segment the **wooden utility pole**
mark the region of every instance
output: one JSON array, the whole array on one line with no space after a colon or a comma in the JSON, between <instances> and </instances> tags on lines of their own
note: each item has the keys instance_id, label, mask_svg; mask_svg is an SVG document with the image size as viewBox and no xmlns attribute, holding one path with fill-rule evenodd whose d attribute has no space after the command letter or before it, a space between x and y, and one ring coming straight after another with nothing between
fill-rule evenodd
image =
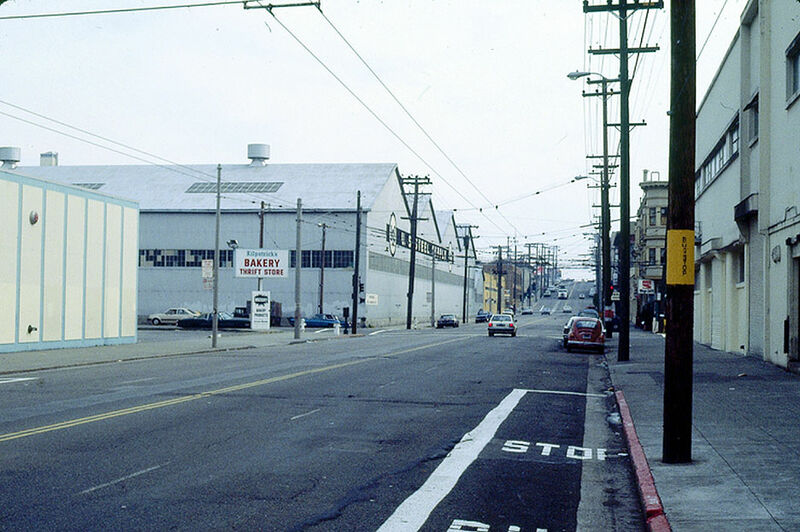
<instances>
[{"instance_id":1,"label":"wooden utility pole","mask_svg":"<svg viewBox=\"0 0 800 532\"><path fill-rule=\"evenodd\" d=\"M219 241L220 237L221 199L221 165L217 164L216 198L215 233L215 247L213 271L213 304L212 327L212 347L217 347L218 329L218 305L219 283L219 268L220 254Z\"/></svg>"},{"instance_id":2,"label":"wooden utility pole","mask_svg":"<svg viewBox=\"0 0 800 532\"><path fill-rule=\"evenodd\" d=\"M610 0L602 4L591 5L588 0L584 0L584 12L617 12L619 20L619 40L620 44L618 49L588 49L589 54L618 55L620 60L620 71L619 80L621 93L620 110L620 235L621 241L619 263L620 276L618 284L620 289L619 315L621 322L618 346L618 361L629 361L630 325L630 135L629 98L631 82L628 71L628 53L656 52L659 47L647 47L631 48L628 44L628 17L637 10L646 9L663 8L663 0L649 2L636 0L630 5L627 0L620 0L615 4Z\"/></svg>"},{"instance_id":3,"label":"wooden utility pole","mask_svg":"<svg viewBox=\"0 0 800 532\"><path fill-rule=\"evenodd\" d=\"M425 219L418 218L418 208L419 186L431 184L431 179L427 176L421 179L418 175L411 178L400 178L403 185L410 184L414 186L414 192L413 207L410 219L411 231L411 246L407 300L407 314L406 325L407 329L411 329L412 325L414 285L415 275L417 232L417 222Z\"/></svg>"},{"instance_id":4,"label":"wooden utility pole","mask_svg":"<svg viewBox=\"0 0 800 532\"><path fill-rule=\"evenodd\" d=\"M434 253L431 257L431 322L431 326L434 327L436 326L435 308L435 287L436 265L436 257Z\"/></svg>"},{"instance_id":5,"label":"wooden utility pole","mask_svg":"<svg viewBox=\"0 0 800 532\"><path fill-rule=\"evenodd\" d=\"M301 324L301 277L302 255L301 236L302 214L302 201L298 197L296 211L296 243L295 254L296 258L295 271L295 287L294 336L295 340L300 338Z\"/></svg>"},{"instance_id":6,"label":"wooden utility pole","mask_svg":"<svg viewBox=\"0 0 800 532\"><path fill-rule=\"evenodd\" d=\"M325 261L326 230L328 226L324 223L317 224L322 228L321 253L320 266L319 291L319 300L318 313L324 313L323 307L324 303L324 283Z\"/></svg>"},{"instance_id":7,"label":"wooden utility pole","mask_svg":"<svg viewBox=\"0 0 800 532\"><path fill-rule=\"evenodd\" d=\"M264 245L264 222L265 212L264 210L265 206L265 202L261 200L260 204L260 208L259 217L260 221L259 240L259 249L263 249ZM263 278L258 276L257 283L257 290L260 291L262 290L262 286Z\"/></svg>"},{"instance_id":8,"label":"wooden utility pole","mask_svg":"<svg viewBox=\"0 0 800 532\"><path fill-rule=\"evenodd\" d=\"M469 248L471 237L471 230L478 227L477 226L471 225L458 226L464 231L463 237L464 253L464 274L463 287L462 310L462 323L468 323L467 314L468 316L468 266Z\"/></svg>"},{"instance_id":9,"label":"wooden utility pole","mask_svg":"<svg viewBox=\"0 0 800 532\"><path fill-rule=\"evenodd\" d=\"M502 313L503 292L502 283L503 269L502 250L502 246L498 246L498 252L497 275L497 291L498 295L497 304L497 312L498 314Z\"/></svg>"},{"instance_id":10,"label":"wooden utility pole","mask_svg":"<svg viewBox=\"0 0 800 532\"><path fill-rule=\"evenodd\" d=\"M357 331L358 309L359 302L360 252L361 230L361 192L357 191L357 198L356 223L356 238L354 254L354 269L352 283L352 317L351 330L354 335Z\"/></svg>"},{"instance_id":11,"label":"wooden utility pole","mask_svg":"<svg viewBox=\"0 0 800 532\"><path fill-rule=\"evenodd\" d=\"M670 119L668 226L667 231L667 280L664 403L663 460L667 463L691 462L693 365L694 265L694 192L696 128L695 119L696 100L695 23L695 0L672 0L670 9L672 56Z\"/></svg>"}]
</instances>

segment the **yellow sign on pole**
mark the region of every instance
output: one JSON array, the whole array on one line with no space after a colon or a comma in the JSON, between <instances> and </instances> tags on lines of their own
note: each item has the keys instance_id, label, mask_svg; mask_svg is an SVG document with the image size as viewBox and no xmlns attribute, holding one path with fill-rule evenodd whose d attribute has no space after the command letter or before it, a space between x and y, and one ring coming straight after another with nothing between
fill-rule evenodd
<instances>
[{"instance_id":1,"label":"yellow sign on pole","mask_svg":"<svg viewBox=\"0 0 800 532\"><path fill-rule=\"evenodd\" d=\"M667 264L666 281L668 285L694 285L695 281L694 254L694 230L667 230Z\"/></svg>"}]
</instances>

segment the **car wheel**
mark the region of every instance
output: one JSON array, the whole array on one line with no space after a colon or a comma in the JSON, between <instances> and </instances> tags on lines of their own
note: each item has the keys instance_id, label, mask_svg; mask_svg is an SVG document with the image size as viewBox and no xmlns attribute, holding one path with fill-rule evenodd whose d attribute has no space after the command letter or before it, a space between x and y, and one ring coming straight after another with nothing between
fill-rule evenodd
<instances>
[{"instance_id":1,"label":"car wheel","mask_svg":"<svg viewBox=\"0 0 800 532\"><path fill-rule=\"evenodd\" d=\"M567 352L572 352L572 348L568 345L566 347Z\"/></svg>"},{"instance_id":2,"label":"car wheel","mask_svg":"<svg viewBox=\"0 0 800 532\"><path fill-rule=\"evenodd\" d=\"M459 327L459 324L457 323L453 326L457 328Z\"/></svg>"},{"instance_id":3,"label":"car wheel","mask_svg":"<svg viewBox=\"0 0 800 532\"><path fill-rule=\"evenodd\" d=\"M494 335L494 333L493 332L489 332L488 335L489 337L493 337Z\"/></svg>"},{"instance_id":4,"label":"car wheel","mask_svg":"<svg viewBox=\"0 0 800 532\"><path fill-rule=\"evenodd\" d=\"M516 332L514 332L510 335L513 337L516 337Z\"/></svg>"},{"instance_id":5,"label":"car wheel","mask_svg":"<svg viewBox=\"0 0 800 532\"><path fill-rule=\"evenodd\" d=\"M153 318L152 323L152 324L156 326L160 325L161 321L157 318Z\"/></svg>"},{"instance_id":6,"label":"car wheel","mask_svg":"<svg viewBox=\"0 0 800 532\"><path fill-rule=\"evenodd\" d=\"M598 350L600 354L604 354L605 349L604 346L602 346L598 348Z\"/></svg>"}]
</instances>

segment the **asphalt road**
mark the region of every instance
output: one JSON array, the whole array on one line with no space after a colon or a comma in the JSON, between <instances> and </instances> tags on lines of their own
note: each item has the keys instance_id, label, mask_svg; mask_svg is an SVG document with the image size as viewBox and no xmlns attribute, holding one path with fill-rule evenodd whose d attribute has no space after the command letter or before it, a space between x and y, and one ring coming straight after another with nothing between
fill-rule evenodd
<instances>
[{"instance_id":1,"label":"asphalt road","mask_svg":"<svg viewBox=\"0 0 800 532\"><path fill-rule=\"evenodd\" d=\"M612 415L613 403L603 359L596 354L567 353L557 345L564 316L522 316L518 337L487 337L485 323L444 330L388 331L369 336L230 353L183 356L26 374L27 380L0 384L0 529L113 529L376 530L639 530L643 522L619 425Z\"/></svg>"}]
</instances>

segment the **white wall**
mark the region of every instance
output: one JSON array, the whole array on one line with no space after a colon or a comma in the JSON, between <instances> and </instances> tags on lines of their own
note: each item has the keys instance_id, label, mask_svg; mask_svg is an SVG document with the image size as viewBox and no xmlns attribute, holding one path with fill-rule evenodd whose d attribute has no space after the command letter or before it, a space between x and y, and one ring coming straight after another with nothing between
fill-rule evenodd
<instances>
[{"instance_id":1,"label":"white wall","mask_svg":"<svg viewBox=\"0 0 800 532\"><path fill-rule=\"evenodd\" d=\"M132 342L136 341L135 299L136 287L135 273L138 243L137 226L138 211L135 204L81 189L27 177L13 172L0 171L0 223L4 229L0 238L0 251L4 259L0 268L0 352Z\"/></svg>"}]
</instances>

